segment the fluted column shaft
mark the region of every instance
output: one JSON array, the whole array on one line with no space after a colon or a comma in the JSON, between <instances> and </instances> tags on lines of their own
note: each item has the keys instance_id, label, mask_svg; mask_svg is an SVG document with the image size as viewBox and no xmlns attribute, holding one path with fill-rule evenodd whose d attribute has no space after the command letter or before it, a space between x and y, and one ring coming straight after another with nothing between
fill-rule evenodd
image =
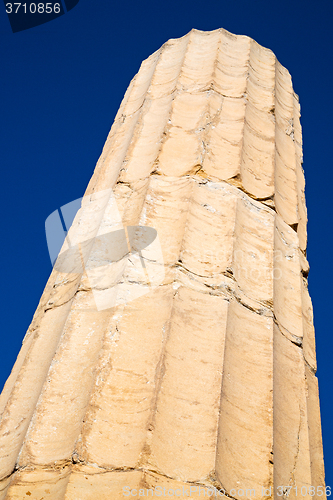
<instances>
[{"instance_id":1,"label":"fluted column shaft","mask_svg":"<svg viewBox=\"0 0 333 500\"><path fill-rule=\"evenodd\" d=\"M254 490L256 498L279 494L278 486L291 487L289 498L296 498L295 487L306 487L310 499L310 486L324 486L323 464L312 308L307 286L306 215L299 102L289 74L272 53L248 37L232 35L223 29L205 33L194 30L179 40L171 40L142 63L124 98L69 234L74 238L91 239L111 227L144 226L156 228L163 254L164 278L161 284L137 299L98 311L93 287L86 272L68 273L54 268L0 401L0 500L22 498L63 500L122 499L125 486L131 489L192 487L191 496L200 499L199 488L209 493L209 487L241 500L241 490ZM149 283L138 279L133 268L127 268L124 279L130 286L147 287ZM113 190L106 205L98 204L99 193ZM91 247L87 265L100 257L97 250ZM115 199L122 221L113 220Z\"/></svg>"}]
</instances>

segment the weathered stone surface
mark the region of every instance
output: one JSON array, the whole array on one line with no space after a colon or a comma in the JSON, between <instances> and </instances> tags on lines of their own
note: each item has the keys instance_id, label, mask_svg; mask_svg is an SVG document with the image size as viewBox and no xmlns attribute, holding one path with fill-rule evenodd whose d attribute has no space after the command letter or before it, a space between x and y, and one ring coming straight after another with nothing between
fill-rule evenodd
<instances>
[{"instance_id":1,"label":"weathered stone surface","mask_svg":"<svg viewBox=\"0 0 333 500\"><path fill-rule=\"evenodd\" d=\"M207 33L194 30L182 38L168 42L144 62L126 93L69 235L72 241L85 245L87 272L76 268L70 273L54 268L16 362L0 398L0 499L96 500L124 498L124 491L137 490L130 498L140 498L140 489L158 488L190 492L192 498L200 498L212 489L241 500L243 490L255 490L255 498L277 495L279 487L324 486L324 478L312 306L307 288L306 215L299 102L288 73L271 52L246 36L235 36L222 29ZM123 257L106 268L99 286L88 274L95 261L107 263L101 246L93 247L94 236L137 224L157 229L164 262L155 262L154 273L164 269L160 285L139 297L141 289L149 290L149 279L140 277L134 264L123 269ZM126 296L126 283L135 288L138 298L98 310L95 292L112 291L120 279ZM103 204L98 193L112 189L115 197ZM289 497L296 498L294 488Z\"/></svg>"}]
</instances>

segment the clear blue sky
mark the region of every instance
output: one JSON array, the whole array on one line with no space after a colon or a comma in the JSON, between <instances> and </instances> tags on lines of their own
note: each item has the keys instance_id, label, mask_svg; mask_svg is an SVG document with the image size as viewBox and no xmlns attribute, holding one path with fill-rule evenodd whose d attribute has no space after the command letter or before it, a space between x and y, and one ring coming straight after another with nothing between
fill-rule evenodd
<instances>
[{"instance_id":1,"label":"clear blue sky","mask_svg":"<svg viewBox=\"0 0 333 500\"><path fill-rule=\"evenodd\" d=\"M1 310L2 324L0 362L0 387L8 376L51 270L45 238L44 223L47 216L58 207L83 195L124 93L141 62L170 38L181 37L191 29L211 30L222 27L236 34L245 34L273 50L279 60L291 72L295 90L301 101L307 202L309 219L308 232L309 239L308 254L311 268L309 278L310 290L314 307L321 406L327 484L333 486L333 459L331 455L333 436L331 424L332 402L332 357L333 343L331 326L333 267L331 263L332 231L332 189L333 183L332 160L332 110L333 44L332 39L333 1L283 0L211 0L207 2L172 0L165 2L145 0L138 1L80 0L77 6L67 14L44 25L13 34L3 6L0 4L1 82L1 118L2 128L0 150L3 212L1 256Z\"/></svg>"}]
</instances>

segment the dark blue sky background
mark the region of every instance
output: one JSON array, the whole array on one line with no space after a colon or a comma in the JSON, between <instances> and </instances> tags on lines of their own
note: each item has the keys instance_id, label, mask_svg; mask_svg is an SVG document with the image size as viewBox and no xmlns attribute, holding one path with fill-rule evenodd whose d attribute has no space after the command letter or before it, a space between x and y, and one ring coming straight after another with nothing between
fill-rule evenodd
<instances>
[{"instance_id":1,"label":"dark blue sky background","mask_svg":"<svg viewBox=\"0 0 333 500\"><path fill-rule=\"evenodd\" d=\"M333 0L312 1L230 0L192 2L183 0L151 1L80 0L79 4L67 14L44 25L12 34L4 6L0 4L0 32L1 74L0 89L2 130L0 140L2 200L1 293L0 389L8 376L51 270L45 237L44 223L48 215L57 208L83 195L128 84L137 71L141 62L170 38L181 37L191 29L211 30L222 27L234 33L248 35L264 46L273 50L279 60L291 72L295 91L299 94L302 111L306 192L309 219L308 232L309 239L308 254L311 268L309 278L310 290L314 307L321 406L327 484L333 486L333 459L331 455L333 436L331 425L332 399L332 357L333 343L331 326L333 270L331 254L332 241L332 188L333 184L332 161L333 45L332 40Z\"/></svg>"}]
</instances>

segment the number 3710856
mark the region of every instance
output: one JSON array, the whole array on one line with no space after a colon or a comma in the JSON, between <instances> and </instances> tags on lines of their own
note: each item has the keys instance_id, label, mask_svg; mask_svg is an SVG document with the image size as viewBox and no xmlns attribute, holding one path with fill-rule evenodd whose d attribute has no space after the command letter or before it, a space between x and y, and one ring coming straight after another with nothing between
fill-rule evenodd
<instances>
[{"instance_id":1,"label":"number 3710856","mask_svg":"<svg viewBox=\"0 0 333 500\"><path fill-rule=\"evenodd\" d=\"M22 13L41 14L46 13L48 14L55 13L57 14L61 12L61 7L60 3L48 3L29 3L27 6L27 3L6 3L6 10L7 14L13 14Z\"/></svg>"},{"instance_id":2,"label":"number 3710856","mask_svg":"<svg viewBox=\"0 0 333 500\"><path fill-rule=\"evenodd\" d=\"M304 496L302 497L309 496L331 496L331 487L329 486L323 487L325 486L301 486L303 487L295 486L277 486L277 496L286 497L290 496L291 490L293 490L296 496Z\"/></svg>"}]
</instances>

